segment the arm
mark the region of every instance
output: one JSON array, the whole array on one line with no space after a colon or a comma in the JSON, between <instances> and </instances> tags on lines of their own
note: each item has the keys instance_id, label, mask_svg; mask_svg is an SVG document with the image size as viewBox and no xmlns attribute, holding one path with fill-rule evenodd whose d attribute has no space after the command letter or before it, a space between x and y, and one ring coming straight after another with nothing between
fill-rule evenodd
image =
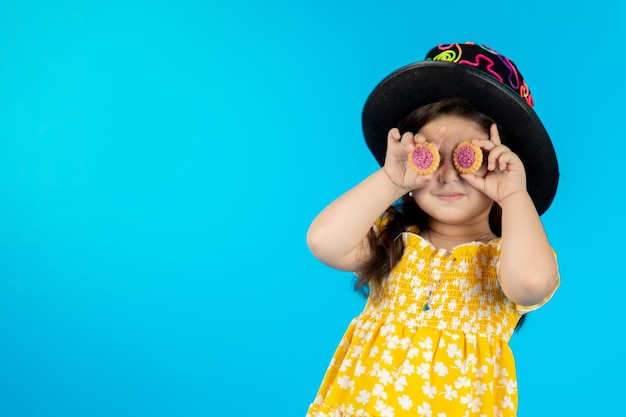
<instances>
[{"instance_id":1,"label":"arm","mask_svg":"<svg viewBox=\"0 0 626 417\"><path fill-rule=\"evenodd\" d=\"M554 254L534 205L527 192L517 192L505 198L500 204L502 208L502 236L499 277L501 287L507 298L520 305L527 306L538 304L554 291L557 284L557 266Z\"/></svg>"},{"instance_id":2,"label":"arm","mask_svg":"<svg viewBox=\"0 0 626 417\"><path fill-rule=\"evenodd\" d=\"M415 145L427 141L423 135L414 135L409 132L401 135L397 128L389 130L387 141L387 152L384 166L334 201L321 212L310 225L307 236L307 243L312 253L322 262L336 269L357 272L369 257L370 251L367 234L377 219L386 209L403 195L410 191L421 187L431 179L432 175L419 175L409 167L407 155L415 149ZM435 138L433 143L438 147L442 142L444 129Z\"/></svg>"},{"instance_id":3,"label":"arm","mask_svg":"<svg viewBox=\"0 0 626 417\"><path fill-rule=\"evenodd\" d=\"M307 236L307 243L312 253L322 262L333 268L349 271L357 271L362 263L367 259L369 252L367 234L378 217L395 201L403 195L402 190L395 186L385 171L381 168L327 206L314 220L309 228Z\"/></svg>"},{"instance_id":4,"label":"arm","mask_svg":"<svg viewBox=\"0 0 626 417\"><path fill-rule=\"evenodd\" d=\"M504 294L512 301L522 306L536 305L553 292L558 283L557 278L558 274L555 256L535 207L526 189L526 176L524 166L518 156L501 143L497 129L494 124L490 132L490 140L474 142L488 152L488 173L482 178L468 174L462 175L471 185L482 191L499 204L502 209L502 237L499 274L498 278Z\"/></svg>"}]
</instances>

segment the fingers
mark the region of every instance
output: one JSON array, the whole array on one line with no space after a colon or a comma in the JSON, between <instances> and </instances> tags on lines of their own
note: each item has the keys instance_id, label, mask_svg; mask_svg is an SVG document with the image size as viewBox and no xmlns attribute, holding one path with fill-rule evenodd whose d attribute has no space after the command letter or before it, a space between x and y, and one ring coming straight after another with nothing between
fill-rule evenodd
<instances>
[{"instance_id":1,"label":"fingers","mask_svg":"<svg viewBox=\"0 0 626 417\"><path fill-rule=\"evenodd\" d=\"M406 132L400 137L400 142L403 148L407 152L411 152L415 149L416 145L426 142L426 138L421 134L415 134L415 135L411 132Z\"/></svg>"},{"instance_id":2,"label":"fingers","mask_svg":"<svg viewBox=\"0 0 626 417\"><path fill-rule=\"evenodd\" d=\"M491 125L490 130L490 141L496 144L496 145L500 145L502 144L498 129L496 124L495 123Z\"/></svg>"},{"instance_id":3,"label":"fingers","mask_svg":"<svg viewBox=\"0 0 626 417\"><path fill-rule=\"evenodd\" d=\"M484 177L478 175L474 174L460 174L461 177L469 184L474 188L483 192L484 193L486 181Z\"/></svg>"},{"instance_id":4,"label":"fingers","mask_svg":"<svg viewBox=\"0 0 626 417\"><path fill-rule=\"evenodd\" d=\"M474 140L471 142L483 149L487 155L487 167L489 171L493 171L497 168L502 170L506 169L508 163L511 159L511 156L503 159L503 155L509 154L513 153L508 147L502 144L498 129L496 124L492 124L490 127L490 134L489 139L479 140Z\"/></svg>"},{"instance_id":5,"label":"fingers","mask_svg":"<svg viewBox=\"0 0 626 417\"><path fill-rule=\"evenodd\" d=\"M438 148L440 148L440 147L444 140L447 132L448 131L448 127L446 126L442 126L437 133L430 142Z\"/></svg>"},{"instance_id":6,"label":"fingers","mask_svg":"<svg viewBox=\"0 0 626 417\"><path fill-rule=\"evenodd\" d=\"M444 140L448 129L446 126L443 126L432 139L428 140L424 134L420 133L414 134L411 132L406 132L400 136L400 133L397 128L392 129L390 133L396 140L399 138L402 145L409 150L413 150L416 144L428 142L432 143L436 148L440 147Z\"/></svg>"},{"instance_id":7,"label":"fingers","mask_svg":"<svg viewBox=\"0 0 626 417\"><path fill-rule=\"evenodd\" d=\"M408 150L412 150L416 142L415 137L411 132L405 132L402 136L401 141L402 145Z\"/></svg>"},{"instance_id":8,"label":"fingers","mask_svg":"<svg viewBox=\"0 0 626 417\"><path fill-rule=\"evenodd\" d=\"M393 140L398 141L401 137L399 130L400 129L394 128L392 128L388 133L388 140Z\"/></svg>"}]
</instances>

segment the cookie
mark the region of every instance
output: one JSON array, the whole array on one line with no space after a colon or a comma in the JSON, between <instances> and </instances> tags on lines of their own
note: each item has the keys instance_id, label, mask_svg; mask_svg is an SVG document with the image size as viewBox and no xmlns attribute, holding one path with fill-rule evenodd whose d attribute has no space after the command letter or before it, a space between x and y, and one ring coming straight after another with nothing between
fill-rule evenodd
<instances>
[{"instance_id":1,"label":"cookie","mask_svg":"<svg viewBox=\"0 0 626 417\"><path fill-rule=\"evenodd\" d=\"M414 170L420 175L424 175L432 173L439 167L440 161L440 156L436 147L430 143L424 142L416 145L416 148L408 156L409 163Z\"/></svg>"},{"instance_id":2,"label":"cookie","mask_svg":"<svg viewBox=\"0 0 626 417\"><path fill-rule=\"evenodd\" d=\"M483 161L483 154L481 149L477 146L468 141L461 141L455 148L453 152L453 162L455 167L460 173L467 174L474 173L480 169Z\"/></svg>"}]
</instances>

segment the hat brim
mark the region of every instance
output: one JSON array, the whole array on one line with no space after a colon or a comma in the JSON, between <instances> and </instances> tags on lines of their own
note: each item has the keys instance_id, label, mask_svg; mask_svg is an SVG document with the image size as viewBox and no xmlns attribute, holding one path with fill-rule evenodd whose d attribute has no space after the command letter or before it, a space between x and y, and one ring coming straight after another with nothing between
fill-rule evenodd
<instances>
[{"instance_id":1,"label":"hat brim","mask_svg":"<svg viewBox=\"0 0 626 417\"><path fill-rule=\"evenodd\" d=\"M390 129L397 126L402 119L421 106L447 98L460 97L470 100L478 110L495 120L504 130L503 143L518 155L524 164L527 176L527 189L539 214L543 214L551 204L556 193L559 177L558 164L555 151L548 133L533 109L515 92L491 77L470 67L444 61L422 61L401 68L389 75L378 84L367 99L362 112L362 125L366 143L379 165L384 165L387 142L387 134Z\"/></svg>"}]
</instances>

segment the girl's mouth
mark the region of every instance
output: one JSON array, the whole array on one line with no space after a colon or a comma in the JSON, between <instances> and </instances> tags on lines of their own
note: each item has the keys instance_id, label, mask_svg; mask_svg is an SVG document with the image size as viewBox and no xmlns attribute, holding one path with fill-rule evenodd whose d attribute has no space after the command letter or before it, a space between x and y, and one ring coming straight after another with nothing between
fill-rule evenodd
<instances>
[{"instance_id":1,"label":"girl's mouth","mask_svg":"<svg viewBox=\"0 0 626 417\"><path fill-rule=\"evenodd\" d=\"M464 194L458 193L444 193L446 194L441 194L437 196L437 198L443 201L448 202L454 202L462 198Z\"/></svg>"}]
</instances>

